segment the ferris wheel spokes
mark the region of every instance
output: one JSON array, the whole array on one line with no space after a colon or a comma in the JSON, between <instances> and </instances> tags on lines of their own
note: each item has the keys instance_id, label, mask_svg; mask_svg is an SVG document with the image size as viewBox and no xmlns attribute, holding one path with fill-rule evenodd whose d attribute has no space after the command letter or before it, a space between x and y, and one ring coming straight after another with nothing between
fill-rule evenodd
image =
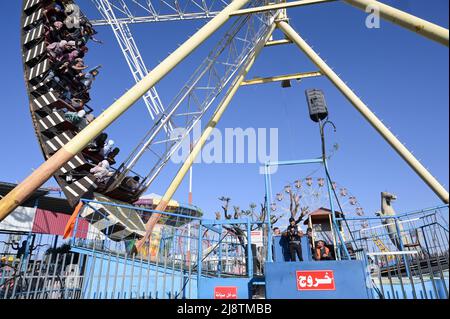
<instances>
[{"instance_id":1,"label":"ferris wheel spokes","mask_svg":"<svg viewBox=\"0 0 450 319\"><path fill-rule=\"evenodd\" d=\"M330 200L328 192L325 186L326 180L322 177L317 177L307 176L307 177L290 182L285 185L281 191L276 194L271 206L271 211L285 214L280 220L286 222L286 216L291 216L292 206L292 196L297 199L299 205L298 212L304 212L304 218L308 218L308 215L320 209L330 209ZM355 195L352 194L344 187L333 181L332 186L337 192L338 198L343 211L344 216L364 216L364 210L360 205ZM333 195L332 201L336 200Z\"/></svg>"},{"instance_id":2,"label":"ferris wheel spokes","mask_svg":"<svg viewBox=\"0 0 450 319\"><path fill-rule=\"evenodd\" d=\"M228 0L141 0L128 0L129 5L123 0L106 0L118 12L117 23L124 24L149 23L186 20L209 19L215 16L232 1ZM109 25L109 20L104 17L100 19L93 19L92 22L95 26Z\"/></svg>"}]
</instances>

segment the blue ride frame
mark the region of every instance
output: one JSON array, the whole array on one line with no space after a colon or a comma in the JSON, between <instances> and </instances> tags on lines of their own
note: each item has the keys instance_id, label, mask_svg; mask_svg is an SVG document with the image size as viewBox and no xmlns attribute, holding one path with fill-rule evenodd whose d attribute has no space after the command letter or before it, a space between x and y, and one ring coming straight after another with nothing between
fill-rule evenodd
<instances>
[{"instance_id":1,"label":"blue ride frame","mask_svg":"<svg viewBox=\"0 0 450 319\"><path fill-rule=\"evenodd\" d=\"M268 262L272 262L273 260L271 245L272 245L271 220L270 222L270 199L272 196L272 192L271 177L270 168L273 166L306 165L307 164L323 164L328 171L327 161L320 158L315 159L295 160L286 161L266 162L264 167L265 181L265 190L266 194L265 196L267 213L266 216L266 222L268 225L269 230L268 235L268 240L269 242L267 256ZM338 238L340 243L338 246L341 246L345 254L345 257L350 260L351 258L341 234L338 226L335 214L333 195L331 183L327 177L327 188L330 201L330 207L332 214L333 231L335 239ZM336 249L338 259L341 259L341 254L340 249Z\"/></svg>"}]
</instances>

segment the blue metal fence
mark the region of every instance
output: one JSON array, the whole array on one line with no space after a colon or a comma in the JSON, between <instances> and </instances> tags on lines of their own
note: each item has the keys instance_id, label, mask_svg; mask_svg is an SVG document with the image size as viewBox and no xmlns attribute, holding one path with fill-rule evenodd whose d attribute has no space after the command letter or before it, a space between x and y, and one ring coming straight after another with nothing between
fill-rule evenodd
<instances>
[{"instance_id":1,"label":"blue metal fence","mask_svg":"<svg viewBox=\"0 0 450 319\"><path fill-rule=\"evenodd\" d=\"M282 297L282 290L276 294L271 287L277 279L272 275L268 277L267 269L306 269L323 269L327 263L311 260L306 240L303 246L307 257L304 263L287 263L279 258L274 262L268 222L253 222L248 218L224 220L208 220L167 212L157 212L166 215L165 223L157 226L151 236L145 251L137 251L133 249L139 229L125 229L111 213L113 207L122 209L122 214L138 214L140 219L145 220L156 211L144 208L101 202L85 201L87 211L80 211L78 219L92 218L86 234L72 234L70 241L71 245L54 253L25 255L11 260L2 261L0 269L0 299L178 299L213 298L227 296L242 298ZM386 218L364 218L365 226L354 232L353 237L358 243L359 250L350 251L351 259L366 268L365 286L369 292L367 298L403 299L420 298L429 299L448 298L449 278L448 225L440 214L448 214L448 205L394 216L395 233L391 232ZM108 236L120 229L132 235L123 240L112 239ZM332 263L341 284L340 268L345 262L337 260ZM295 278L287 272L281 276L291 284L295 283ZM251 234L256 231L262 235L262 242L256 242ZM291 293L285 297L300 297L293 289ZM352 243L347 241L346 245L352 248ZM275 256L283 256L277 250ZM400 241L401 245L396 246L396 240ZM92 213L101 209L98 215ZM359 297L363 296L362 289ZM355 218L355 222L362 222Z\"/></svg>"}]
</instances>

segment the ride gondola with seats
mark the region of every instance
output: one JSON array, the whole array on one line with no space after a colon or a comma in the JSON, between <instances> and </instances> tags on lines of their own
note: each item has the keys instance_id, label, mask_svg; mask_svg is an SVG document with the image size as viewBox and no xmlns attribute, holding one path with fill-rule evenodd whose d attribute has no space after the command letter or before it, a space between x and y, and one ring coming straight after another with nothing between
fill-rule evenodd
<instances>
[{"instance_id":1,"label":"ride gondola with seats","mask_svg":"<svg viewBox=\"0 0 450 319\"><path fill-rule=\"evenodd\" d=\"M94 110L88 104L90 100L90 89L101 66L97 66L87 73L83 58L88 54L87 45L91 39L98 41L93 37L96 33L86 16L80 11L74 9L74 2L70 0L24 0L21 27L22 31L21 42L25 82L30 102L29 106L35 133L46 161L75 136L94 119ZM137 175L127 176L119 176L114 168L120 150L117 146L106 151L108 136L104 131L83 150L58 170L54 177L72 206L76 206L82 198L89 199L99 198L128 203L134 203L139 197L139 187L130 187L130 181L138 182L141 178ZM104 161L108 162L108 171L103 175L94 173L94 168ZM118 178L124 181L112 189L110 185ZM74 23L73 14L78 16L78 24ZM142 229L130 231L139 234ZM122 219L120 224L127 224ZM122 236L116 236L117 241Z\"/></svg>"}]
</instances>

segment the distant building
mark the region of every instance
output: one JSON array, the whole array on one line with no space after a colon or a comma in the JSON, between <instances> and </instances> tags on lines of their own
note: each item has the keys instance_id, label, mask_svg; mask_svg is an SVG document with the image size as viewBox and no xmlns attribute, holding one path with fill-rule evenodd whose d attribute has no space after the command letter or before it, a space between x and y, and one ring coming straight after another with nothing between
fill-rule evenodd
<instances>
[{"instance_id":1,"label":"distant building","mask_svg":"<svg viewBox=\"0 0 450 319\"><path fill-rule=\"evenodd\" d=\"M40 245L40 251L44 251L51 247L55 247L62 242L65 228L74 209L69 204L65 198L57 196L58 191L50 188L40 188L34 192L26 202L12 213L4 220L0 224L0 255L11 255L13 252L12 246L29 238L33 247ZM86 239L103 239L106 237L100 231L86 220L79 219L75 233L75 238ZM171 200L167 209L168 212L180 215L196 217L201 217L203 214L199 208L189 205L183 205L174 200ZM161 197L155 194L142 196L134 205L148 209L155 209L159 202ZM164 224L172 226L178 227L191 220L187 218L165 216L160 220L160 224ZM11 183L0 182L0 196L2 197L9 193L16 185ZM147 219L150 214L143 214L143 222Z\"/></svg>"}]
</instances>

